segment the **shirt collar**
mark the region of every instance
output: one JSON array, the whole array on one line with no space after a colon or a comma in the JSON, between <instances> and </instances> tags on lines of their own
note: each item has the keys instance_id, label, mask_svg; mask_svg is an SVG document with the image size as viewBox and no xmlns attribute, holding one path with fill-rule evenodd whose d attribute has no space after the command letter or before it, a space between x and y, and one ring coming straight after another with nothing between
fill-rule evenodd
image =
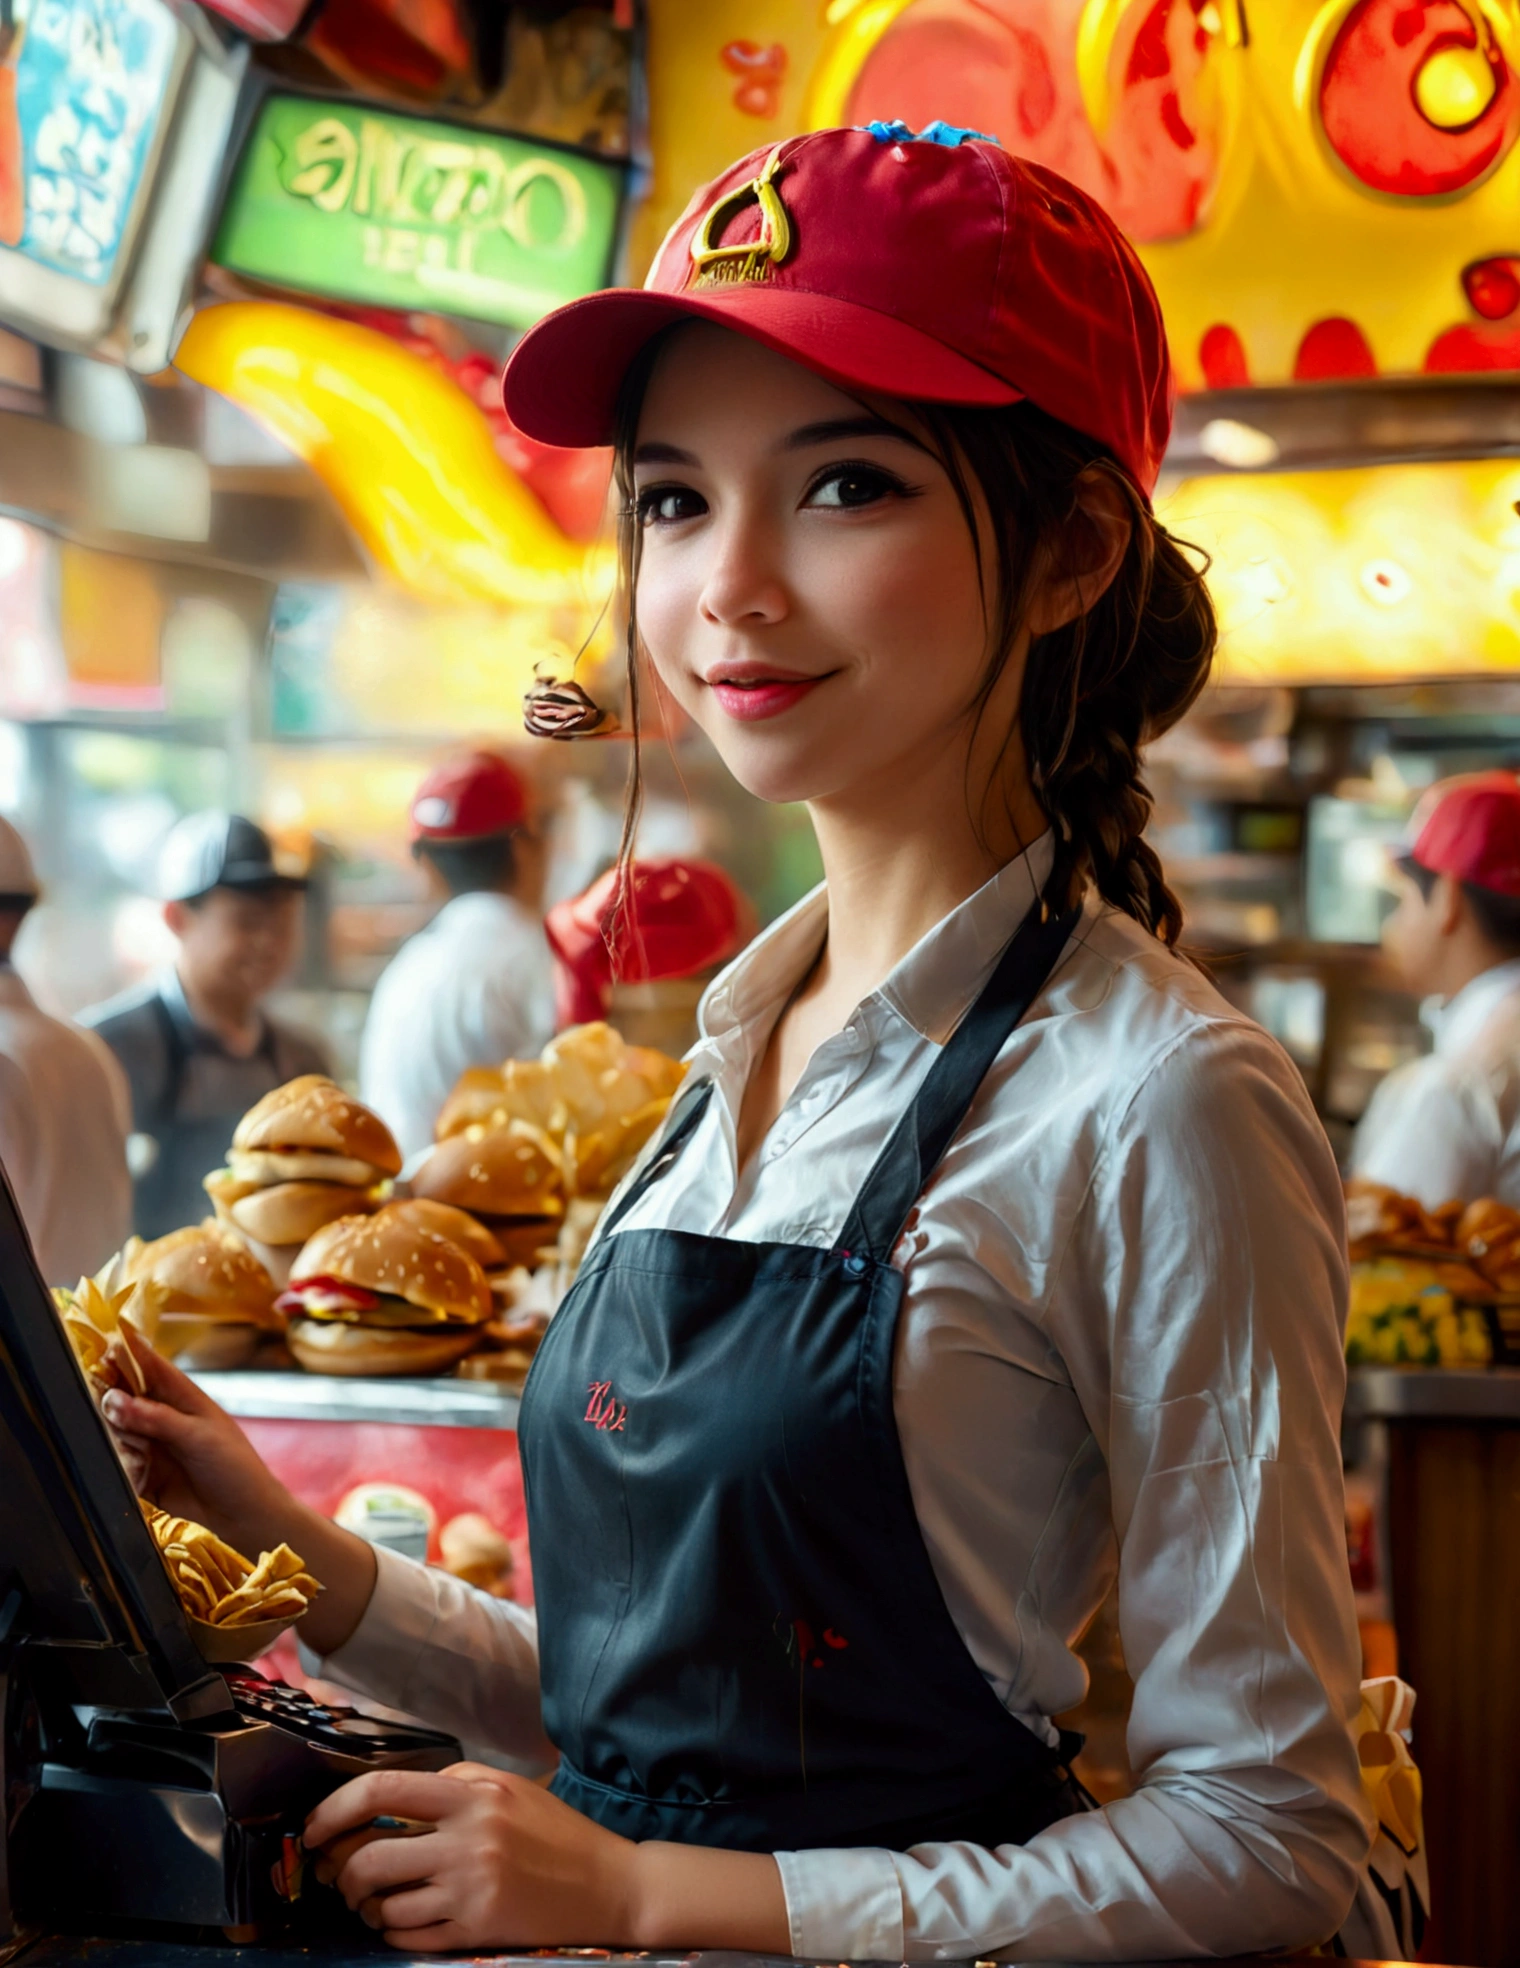
<instances>
[{"instance_id":1,"label":"shirt collar","mask_svg":"<svg viewBox=\"0 0 1520 1968\"><path fill-rule=\"evenodd\" d=\"M1500 964L1480 974L1444 1003L1429 1001L1421 1007L1421 1017L1434 1032L1436 1050L1443 1054L1460 1051L1473 1041L1489 1018L1504 999L1520 990L1520 957Z\"/></svg>"},{"instance_id":2,"label":"shirt collar","mask_svg":"<svg viewBox=\"0 0 1520 1968\"><path fill-rule=\"evenodd\" d=\"M859 1009L884 1004L932 1041L944 1042L993 969L997 959L1039 895L1054 863L1054 841L1048 829L1024 854L1006 864L992 878L926 933ZM762 933L714 982L702 1000L698 1024L703 1039L720 1043L736 1031L748 1029L779 1008L816 958L828 925L827 885L821 884Z\"/></svg>"}]
</instances>

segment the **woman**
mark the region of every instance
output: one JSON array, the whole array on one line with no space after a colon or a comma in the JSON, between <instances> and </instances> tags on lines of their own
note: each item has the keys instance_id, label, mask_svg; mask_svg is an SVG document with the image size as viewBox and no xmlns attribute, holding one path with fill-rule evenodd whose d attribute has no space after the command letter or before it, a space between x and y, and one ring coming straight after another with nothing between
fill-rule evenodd
<instances>
[{"instance_id":1,"label":"woman","mask_svg":"<svg viewBox=\"0 0 1520 1968\"><path fill-rule=\"evenodd\" d=\"M1358 1691L1337 1447L1345 1263L1336 1168L1286 1058L1173 951L1181 914L1147 845L1138 746L1179 717L1206 679L1215 632L1205 588L1148 505L1168 429L1169 369L1156 299L1123 239L1083 194L972 133L885 125L800 138L743 161L695 199L639 295L594 295L547 319L516 350L505 383L512 419L551 444L616 441L626 510L631 646L759 798L808 801L828 879L713 987L686 1095L609 1218L533 1369L521 1423L539 1621L349 1540L282 1493L211 1404L158 1364L149 1401L112 1397L157 1495L251 1548L288 1537L328 1584L306 1627L330 1674L544 1768L561 1755L552 1791L488 1769L362 1778L323 1803L307 1831L321 1845L381 1811L437 1827L348 1858L338 1886L399 1947L569 1942L738 1948L829 1957L1128 1958L1295 1946L1334 1932L1368 1844L1348 1726ZM1136 1794L1087 1811L1052 1723L1086 1685L1071 1647L1119 1569Z\"/></svg>"}]
</instances>

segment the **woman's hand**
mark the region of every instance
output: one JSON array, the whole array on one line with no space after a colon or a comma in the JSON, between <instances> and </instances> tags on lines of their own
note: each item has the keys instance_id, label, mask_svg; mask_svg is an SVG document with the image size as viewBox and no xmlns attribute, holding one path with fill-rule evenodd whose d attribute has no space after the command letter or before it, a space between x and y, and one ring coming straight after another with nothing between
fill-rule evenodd
<instances>
[{"instance_id":1,"label":"woman's hand","mask_svg":"<svg viewBox=\"0 0 1520 1968\"><path fill-rule=\"evenodd\" d=\"M327 1798L308 1819L304 1834L307 1847L324 1847L382 1815L434 1825L426 1835L374 1839L345 1860L334 1881L350 1907L397 1948L418 1951L581 1945L643 1948L680 1945L790 1952L789 1929L779 1871L769 1856L632 1842L600 1827L530 1780L464 1762L439 1775L381 1770L355 1780Z\"/></svg>"},{"instance_id":2,"label":"woman's hand","mask_svg":"<svg viewBox=\"0 0 1520 1968\"><path fill-rule=\"evenodd\" d=\"M597 1826L532 1781L466 1762L438 1774L380 1770L350 1782L325 1800L306 1822L306 1845L322 1846L382 1815L426 1821L436 1828L423 1836L375 1839L349 1857L334 1881L349 1906L394 1947L418 1950L462 1950L504 1945L599 1944L623 1941L632 1932L631 1881L638 1846Z\"/></svg>"},{"instance_id":3,"label":"woman's hand","mask_svg":"<svg viewBox=\"0 0 1520 1968\"><path fill-rule=\"evenodd\" d=\"M237 1423L182 1371L125 1328L112 1339L107 1357L117 1384L104 1394L101 1404L136 1490L161 1508L205 1525L250 1558L285 1541L292 1546L326 1589L301 1622L301 1637L319 1653L332 1653L352 1634L368 1603L376 1576L373 1549L293 1497L263 1462ZM115 1353L128 1346L141 1370L146 1392L133 1395Z\"/></svg>"}]
</instances>

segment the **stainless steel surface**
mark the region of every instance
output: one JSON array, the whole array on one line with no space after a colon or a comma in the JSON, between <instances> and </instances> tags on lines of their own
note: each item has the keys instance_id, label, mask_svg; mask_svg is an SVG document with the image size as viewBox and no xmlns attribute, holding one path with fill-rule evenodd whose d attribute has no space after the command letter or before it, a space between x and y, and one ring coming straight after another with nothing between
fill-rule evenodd
<instances>
[{"instance_id":1,"label":"stainless steel surface","mask_svg":"<svg viewBox=\"0 0 1520 1968\"><path fill-rule=\"evenodd\" d=\"M568 1949L563 1952L403 1956L376 1940L370 1947L360 1940L353 1944L274 1942L259 1946L216 1946L204 1943L50 1938L37 1943L20 1957L21 1968L124 1968L319 1968L371 1968L380 1959L397 1968L432 1968L439 1962L468 1960L472 1968L586 1968L590 1962L639 1964L639 1968L800 1968L794 1958L719 1951L612 1953L599 1949ZM1268 1957L1237 1957L1217 1968L1272 1968ZM1372 1964L1346 1961L1342 1968L1403 1968L1395 1962ZM803 1963L801 1968L843 1968L843 1963ZM1150 1968L1185 1968L1182 1963L1154 1963Z\"/></svg>"},{"instance_id":2,"label":"stainless steel surface","mask_svg":"<svg viewBox=\"0 0 1520 1968\"><path fill-rule=\"evenodd\" d=\"M1475 1369L1366 1367L1351 1370L1345 1414L1349 1420L1403 1420L1520 1422L1520 1368Z\"/></svg>"},{"instance_id":3,"label":"stainless steel surface","mask_svg":"<svg viewBox=\"0 0 1520 1968\"><path fill-rule=\"evenodd\" d=\"M519 1403L516 1391L492 1383L438 1378L363 1378L331 1377L300 1372L206 1371L191 1376L230 1413L247 1419L294 1419L329 1422L388 1422L415 1425L516 1430Z\"/></svg>"},{"instance_id":4,"label":"stainless steel surface","mask_svg":"<svg viewBox=\"0 0 1520 1968\"><path fill-rule=\"evenodd\" d=\"M1289 388L1245 388L1191 393L1180 400L1164 469L1170 477L1231 471L1207 450L1203 432L1217 419L1238 422L1271 436L1279 455L1249 470L1317 469L1374 463L1509 455L1520 449L1520 394L1511 378L1487 378L1439 378L1297 385Z\"/></svg>"}]
</instances>

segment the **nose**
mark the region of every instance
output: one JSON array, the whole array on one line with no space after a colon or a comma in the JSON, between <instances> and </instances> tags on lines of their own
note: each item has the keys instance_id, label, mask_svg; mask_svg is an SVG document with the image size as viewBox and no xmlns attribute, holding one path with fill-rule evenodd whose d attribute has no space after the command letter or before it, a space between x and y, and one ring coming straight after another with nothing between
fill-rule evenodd
<instances>
[{"instance_id":1,"label":"nose","mask_svg":"<svg viewBox=\"0 0 1520 1968\"><path fill-rule=\"evenodd\" d=\"M737 506L708 535L713 558L705 571L699 603L700 616L711 625L728 628L761 628L783 621L791 608L780 565L780 543L773 526L760 513Z\"/></svg>"}]
</instances>

